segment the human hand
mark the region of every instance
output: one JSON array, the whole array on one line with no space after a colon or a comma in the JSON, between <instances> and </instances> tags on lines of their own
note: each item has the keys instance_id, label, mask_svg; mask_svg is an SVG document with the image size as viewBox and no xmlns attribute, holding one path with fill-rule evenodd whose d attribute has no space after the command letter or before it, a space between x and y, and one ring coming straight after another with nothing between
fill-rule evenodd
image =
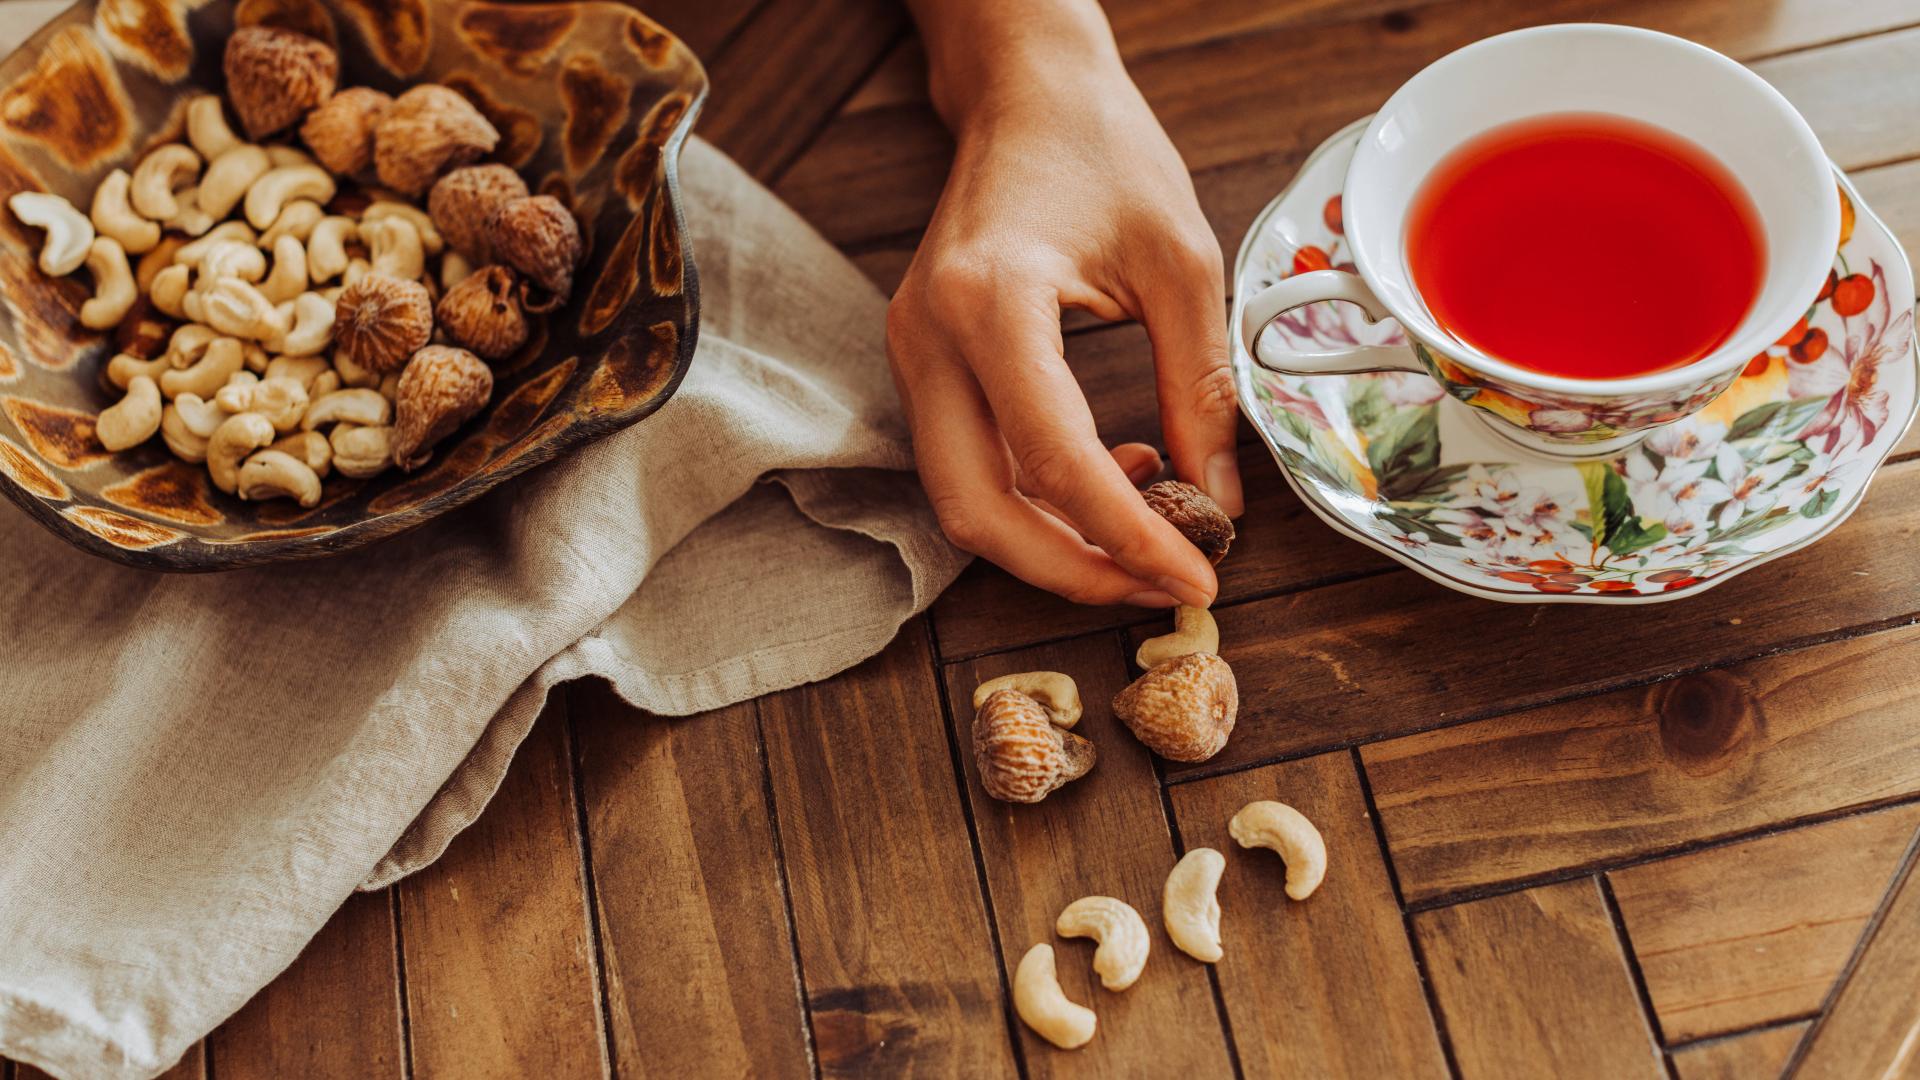
<instances>
[{"instance_id":1,"label":"human hand","mask_svg":"<svg viewBox=\"0 0 1920 1080\"><path fill-rule=\"evenodd\" d=\"M1110 321L1130 317L1145 324L1153 349L1163 433L1177 475L1202 487L1234 516L1243 508L1234 450L1236 409L1228 363L1222 259L1181 160L1106 41L1106 47L1075 54L1049 47L1043 61L1016 71L976 72L966 92L935 90L957 138L956 159L935 216L888 313L888 341L894 376L911 423L921 477L950 540L1030 582L1083 604L1208 605L1218 588L1212 568L1197 550L1146 506L1134 487L1159 470L1158 453L1141 443L1104 448L1086 402L1063 357L1061 309L1080 307Z\"/></svg>"}]
</instances>

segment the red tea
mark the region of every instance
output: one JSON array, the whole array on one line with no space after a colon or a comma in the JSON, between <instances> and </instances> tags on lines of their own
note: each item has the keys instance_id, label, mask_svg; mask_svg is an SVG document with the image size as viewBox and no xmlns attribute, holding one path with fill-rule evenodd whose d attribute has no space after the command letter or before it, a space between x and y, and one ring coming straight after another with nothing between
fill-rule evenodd
<instances>
[{"instance_id":1,"label":"red tea","mask_svg":"<svg viewBox=\"0 0 1920 1080\"><path fill-rule=\"evenodd\" d=\"M1412 277L1435 318L1458 338L1494 357L1546 374L1593 379L1630 377L1682 366L1712 353L1738 328L1759 293L1765 269L1765 239L1750 197L1729 171L1706 151L1679 136L1637 121L1597 114L1559 114L1514 122L1484 133L1448 155L1423 182L1408 219L1408 255Z\"/></svg>"}]
</instances>

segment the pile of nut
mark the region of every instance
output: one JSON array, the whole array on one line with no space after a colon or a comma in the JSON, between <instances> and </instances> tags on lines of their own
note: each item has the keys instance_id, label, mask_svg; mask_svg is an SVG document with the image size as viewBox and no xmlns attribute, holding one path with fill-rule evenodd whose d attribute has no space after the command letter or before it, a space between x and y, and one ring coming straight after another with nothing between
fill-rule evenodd
<instances>
[{"instance_id":1,"label":"pile of nut","mask_svg":"<svg viewBox=\"0 0 1920 1080\"><path fill-rule=\"evenodd\" d=\"M1213 848L1201 847L1188 851L1175 865L1165 881L1162 897L1163 919L1170 939L1183 952L1202 963L1215 963L1223 957L1220 939L1221 907L1216 893L1225 867L1225 857ZM1092 965L1106 990L1118 992L1130 988L1143 973L1150 950L1149 930L1137 910L1123 901L1107 896L1087 896L1073 902L1058 917L1054 931L1064 937L1091 937L1098 942ZM1292 806L1262 799L1245 805L1229 822L1229 834L1243 848L1266 848L1279 854L1286 866L1285 893L1294 901L1305 901L1320 885L1327 869L1325 841L1315 826ZM1025 953L1014 972L1012 990L1016 1013L1034 1031L1058 1047L1072 1050L1087 1044L1096 1033L1096 1012L1069 999L1058 983L1053 948L1038 942Z\"/></svg>"},{"instance_id":2,"label":"pile of nut","mask_svg":"<svg viewBox=\"0 0 1920 1080\"><path fill-rule=\"evenodd\" d=\"M1134 660L1145 673L1114 697L1112 711L1140 741L1162 757L1181 762L1207 761L1224 747L1236 721L1239 690L1230 666L1219 655L1218 626L1206 608L1177 607L1174 632L1143 641ZM1077 688L1071 677L1053 671L1004 676L981 684L974 693L973 745L983 786L992 797L1014 802L1037 803L1057 788L1088 773L1098 757L1092 742L1070 731L1083 712ZM1194 485L1165 480L1143 491L1143 499L1217 565L1235 538L1232 522L1220 507Z\"/></svg>"},{"instance_id":3,"label":"pile of nut","mask_svg":"<svg viewBox=\"0 0 1920 1080\"><path fill-rule=\"evenodd\" d=\"M414 85L396 98L367 87L337 89L338 55L324 42L284 29L248 26L233 33L223 54L227 96L245 137L231 128L220 96L202 95L186 107L186 140L154 147L129 172L115 169L99 186L85 215L58 195L23 191L8 201L17 220L46 231L39 269L57 278L87 267L94 289L78 315L84 327L105 331L127 324L103 376L126 396L96 419L96 437L111 452L160 436L175 456L206 465L215 487L244 499L290 498L313 508L330 470L355 479L423 466L435 445L483 408L493 393L492 363L513 356L530 337L529 318L563 304L583 249L578 223L560 200L532 193L505 164L477 164L499 143L499 133L464 96L437 84ZM303 147L266 141L296 130Z\"/></svg>"}]
</instances>

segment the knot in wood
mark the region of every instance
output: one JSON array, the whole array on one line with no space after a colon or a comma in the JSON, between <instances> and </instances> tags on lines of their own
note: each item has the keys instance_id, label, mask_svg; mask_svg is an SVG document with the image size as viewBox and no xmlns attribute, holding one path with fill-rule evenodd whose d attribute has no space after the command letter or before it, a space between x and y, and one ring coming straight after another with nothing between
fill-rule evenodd
<instances>
[{"instance_id":1,"label":"knot in wood","mask_svg":"<svg viewBox=\"0 0 1920 1080\"><path fill-rule=\"evenodd\" d=\"M1734 762L1750 741L1761 719L1761 710L1745 686L1737 679L1722 671L1708 671L1675 679L1657 686L1652 697L1652 711L1657 719L1662 747L1666 757L1688 775L1703 776L1718 772Z\"/></svg>"}]
</instances>

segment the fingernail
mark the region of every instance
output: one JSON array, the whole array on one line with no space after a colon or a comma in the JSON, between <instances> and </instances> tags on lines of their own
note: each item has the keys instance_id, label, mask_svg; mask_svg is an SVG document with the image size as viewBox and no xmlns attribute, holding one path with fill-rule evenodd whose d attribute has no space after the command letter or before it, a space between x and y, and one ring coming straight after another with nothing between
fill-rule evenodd
<instances>
[{"instance_id":1,"label":"fingernail","mask_svg":"<svg viewBox=\"0 0 1920 1080\"><path fill-rule=\"evenodd\" d=\"M1205 470L1206 485L1208 493L1230 517L1238 517L1244 510L1244 503L1236 456L1232 451L1219 453L1209 458Z\"/></svg>"},{"instance_id":2,"label":"fingernail","mask_svg":"<svg viewBox=\"0 0 1920 1080\"><path fill-rule=\"evenodd\" d=\"M1208 593L1191 583L1171 577L1163 577L1155 580L1156 584L1177 599L1178 603L1189 606L1205 608L1211 606L1212 598Z\"/></svg>"},{"instance_id":3,"label":"fingernail","mask_svg":"<svg viewBox=\"0 0 1920 1080\"><path fill-rule=\"evenodd\" d=\"M1135 593L1125 597L1124 602L1135 606L1153 608L1167 608L1177 606L1179 602L1176 597L1165 592L1154 590L1148 590Z\"/></svg>"}]
</instances>

